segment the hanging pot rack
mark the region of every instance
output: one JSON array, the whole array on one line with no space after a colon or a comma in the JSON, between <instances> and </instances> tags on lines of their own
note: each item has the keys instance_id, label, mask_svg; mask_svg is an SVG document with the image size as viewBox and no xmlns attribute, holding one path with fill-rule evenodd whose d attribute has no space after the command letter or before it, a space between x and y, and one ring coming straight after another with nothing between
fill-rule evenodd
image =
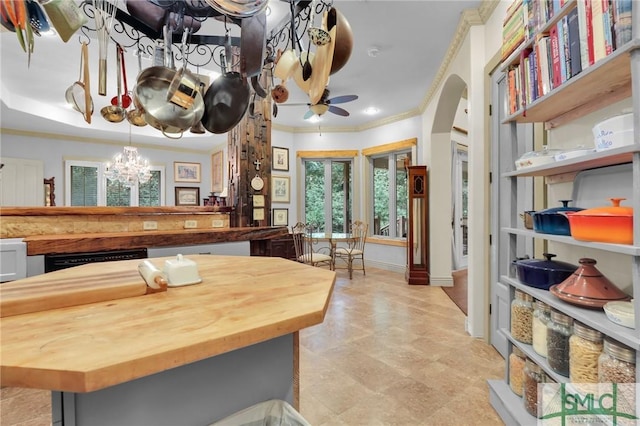
<instances>
[{"instance_id":1,"label":"hanging pot rack","mask_svg":"<svg viewBox=\"0 0 640 426\"><path fill-rule=\"evenodd\" d=\"M310 0L291 0L293 4L294 24L294 31L291 31L292 18L289 14L267 34L266 42L267 58L265 62L273 62L273 58L278 49L284 50L294 42L298 46L305 37L308 29L312 24L312 17L332 7L333 0L315 0L315 9L312 14ZM111 39L126 49L133 48L143 56L153 57L157 42L163 39L162 29L157 30L119 7L116 12L113 27L110 34ZM182 31L174 31L172 35L172 54L176 62L183 62L186 55L186 63L193 67L205 67L212 64L219 66L220 49L224 49L225 34L190 34L186 48L182 49ZM165 18L168 18L170 11L177 15L179 20L189 15L194 21L202 23L208 19L217 19L228 25L240 25L242 20L222 14L211 7L203 0L146 0L165 9ZM80 6L84 14L88 17L87 24L80 29L79 40L89 44L95 37L96 29L94 23L94 8L92 0L85 0ZM231 46L240 47L241 38L231 36ZM121 0L120 5L125 3Z\"/></svg>"}]
</instances>

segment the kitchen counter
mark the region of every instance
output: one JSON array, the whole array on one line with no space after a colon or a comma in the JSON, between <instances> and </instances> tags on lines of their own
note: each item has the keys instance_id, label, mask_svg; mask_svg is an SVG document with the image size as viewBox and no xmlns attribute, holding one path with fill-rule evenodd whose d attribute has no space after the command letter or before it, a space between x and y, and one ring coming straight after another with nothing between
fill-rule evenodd
<instances>
[{"instance_id":1,"label":"kitchen counter","mask_svg":"<svg viewBox=\"0 0 640 426\"><path fill-rule=\"evenodd\" d=\"M156 231L121 232L43 235L25 237L23 241L27 244L27 255L59 254L66 253L91 252L136 248L162 247L227 242L245 241L267 239L288 234L288 227L237 227L233 228L211 229L191 229Z\"/></svg>"},{"instance_id":2,"label":"kitchen counter","mask_svg":"<svg viewBox=\"0 0 640 426\"><path fill-rule=\"evenodd\" d=\"M54 424L67 424L72 416L75 424L196 424L222 417L259 401L278 397L296 403L298 331L323 322L335 281L335 272L283 259L256 257L195 255L187 257L197 262L202 284L171 288L163 292L0 318L0 385L54 390ZM130 280L136 278L139 259L81 266L86 277L88 266L96 272L87 276L97 280ZM67 273L73 279L78 267L53 273ZM150 260L161 269L166 257Z\"/></svg>"}]
</instances>

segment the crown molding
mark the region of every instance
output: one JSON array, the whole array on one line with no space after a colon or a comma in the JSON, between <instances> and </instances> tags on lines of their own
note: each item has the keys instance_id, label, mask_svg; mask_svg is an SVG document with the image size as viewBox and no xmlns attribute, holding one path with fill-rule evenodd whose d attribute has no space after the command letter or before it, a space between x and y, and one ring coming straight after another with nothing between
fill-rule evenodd
<instances>
[{"instance_id":1,"label":"crown molding","mask_svg":"<svg viewBox=\"0 0 640 426\"><path fill-rule=\"evenodd\" d=\"M91 143L116 146L121 148L128 144L122 141L115 141L106 139L57 134L52 133L28 131L6 128L0 128L0 135L11 135L42 138L55 140L72 141L87 143ZM214 152L214 150L199 150L180 148L175 148L168 146L161 146L135 142L135 146L139 148L189 153L204 154L210 154Z\"/></svg>"}]
</instances>

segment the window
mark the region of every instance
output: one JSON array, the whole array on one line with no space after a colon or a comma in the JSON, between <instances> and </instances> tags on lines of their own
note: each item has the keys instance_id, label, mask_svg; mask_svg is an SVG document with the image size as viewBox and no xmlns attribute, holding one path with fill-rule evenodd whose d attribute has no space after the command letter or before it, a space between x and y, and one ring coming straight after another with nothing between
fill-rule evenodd
<instances>
[{"instance_id":1,"label":"window","mask_svg":"<svg viewBox=\"0 0 640 426\"><path fill-rule=\"evenodd\" d=\"M65 161L65 205L70 206L157 206L164 205L164 166L152 166L151 170L152 176L148 182L131 188L127 188L117 181L110 181L104 177L104 164L99 162L79 161Z\"/></svg>"},{"instance_id":2,"label":"window","mask_svg":"<svg viewBox=\"0 0 640 426\"><path fill-rule=\"evenodd\" d=\"M307 224L312 224L317 227L318 232L348 232L350 224L353 220L353 170L354 164L353 157L357 153L349 151L346 158L302 158L302 163L304 175L304 189L303 193L304 205L304 219ZM298 152L298 156L302 157L312 155ZM321 153L315 153L317 157Z\"/></svg>"},{"instance_id":3,"label":"window","mask_svg":"<svg viewBox=\"0 0 640 426\"><path fill-rule=\"evenodd\" d=\"M371 228L372 235L394 238L406 238L407 226L407 206L408 202L407 193L407 172L404 166L412 164L413 152L417 139L404 141L363 150L363 154L367 157L369 167L370 185L370 219L374 226Z\"/></svg>"}]
</instances>

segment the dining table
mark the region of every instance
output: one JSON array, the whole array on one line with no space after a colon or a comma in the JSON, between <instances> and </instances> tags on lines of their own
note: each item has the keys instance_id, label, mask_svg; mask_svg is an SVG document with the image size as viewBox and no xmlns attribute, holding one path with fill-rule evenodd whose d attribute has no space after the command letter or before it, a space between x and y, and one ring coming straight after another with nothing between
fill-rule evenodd
<instances>
[{"instance_id":1,"label":"dining table","mask_svg":"<svg viewBox=\"0 0 640 426\"><path fill-rule=\"evenodd\" d=\"M347 243L350 247L357 238L350 233L330 232L315 232L310 234L310 238L315 241L324 242L329 242L330 254L332 258L332 269L336 270L335 269L335 261L336 257L335 255L338 243ZM350 277L352 272L350 263L346 269L349 269Z\"/></svg>"}]
</instances>

